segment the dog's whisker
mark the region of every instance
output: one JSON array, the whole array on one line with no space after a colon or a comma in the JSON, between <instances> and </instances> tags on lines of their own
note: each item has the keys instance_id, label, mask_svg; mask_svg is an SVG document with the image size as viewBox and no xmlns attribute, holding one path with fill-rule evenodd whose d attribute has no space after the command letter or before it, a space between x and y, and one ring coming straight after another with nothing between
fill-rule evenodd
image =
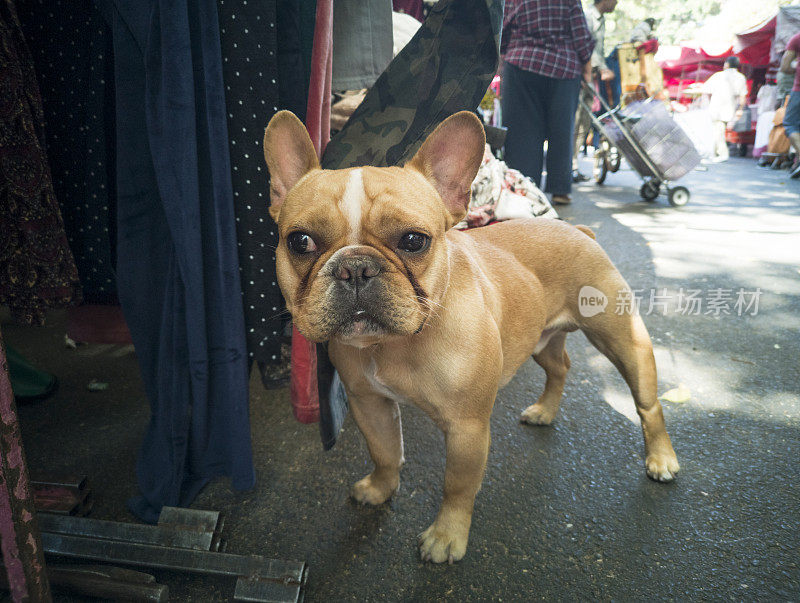
<instances>
[{"instance_id":1,"label":"dog's whisker","mask_svg":"<svg viewBox=\"0 0 800 603\"><path fill-rule=\"evenodd\" d=\"M444 305L429 298L425 297L418 296L417 298L421 301L425 303L427 305L434 305L441 308L445 310L447 309Z\"/></svg>"},{"instance_id":2,"label":"dog's whisker","mask_svg":"<svg viewBox=\"0 0 800 603\"><path fill-rule=\"evenodd\" d=\"M426 297L416 296L416 298L426 309L432 317L439 318L441 315L437 308L446 311L447 309L445 306Z\"/></svg>"},{"instance_id":3,"label":"dog's whisker","mask_svg":"<svg viewBox=\"0 0 800 603\"><path fill-rule=\"evenodd\" d=\"M430 299L430 298L423 296L417 295L416 294L415 299L427 306L431 306L435 305L443 308L445 307L441 304Z\"/></svg>"},{"instance_id":4,"label":"dog's whisker","mask_svg":"<svg viewBox=\"0 0 800 603\"><path fill-rule=\"evenodd\" d=\"M439 318L440 318L440 316L436 309L432 308L426 306L425 308L427 312L430 317Z\"/></svg>"},{"instance_id":5,"label":"dog's whisker","mask_svg":"<svg viewBox=\"0 0 800 603\"><path fill-rule=\"evenodd\" d=\"M279 317L284 316L290 315L290 312L286 309L284 309L279 312L273 315L266 318L266 320L272 320Z\"/></svg>"}]
</instances>

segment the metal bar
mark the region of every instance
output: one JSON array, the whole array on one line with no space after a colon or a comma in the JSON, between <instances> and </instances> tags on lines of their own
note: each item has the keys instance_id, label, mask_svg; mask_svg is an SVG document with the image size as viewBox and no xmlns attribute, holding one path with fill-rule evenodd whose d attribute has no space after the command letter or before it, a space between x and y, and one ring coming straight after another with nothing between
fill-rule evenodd
<instances>
[{"instance_id":1,"label":"metal bar","mask_svg":"<svg viewBox=\"0 0 800 603\"><path fill-rule=\"evenodd\" d=\"M121 541L167 547L173 547L206 551L210 549L213 533L195 532L169 527L140 524L126 523L45 513L40 513L40 525L42 532L52 533L114 541Z\"/></svg>"},{"instance_id":2,"label":"metal bar","mask_svg":"<svg viewBox=\"0 0 800 603\"><path fill-rule=\"evenodd\" d=\"M220 552L224 552L223 544L224 544L222 531L224 526L225 520L224 516L220 515L217 525L212 535L211 544L209 550L214 551Z\"/></svg>"},{"instance_id":3,"label":"metal bar","mask_svg":"<svg viewBox=\"0 0 800 603\"><path fill-rule=\"evenodd\" d=\"M298 592L298 587L293 584L284 584L272 581L267 581L256 578L248 578L240 577L236 582L233 600L240 601L269 602L282 602L291 601L294 603L299 601L302 594Z\"/></svg>"},{"instance_id":4,"label":"metal bar","mask_svg":"<svg viewBox=\"0 0 800 603\"><path fill-rule=\"evenodd\" d=\"M43 533L42 538L45 552L66 557L90 559L97 561L127 565L142 566L215 575L242 577L256 577L281 583L303 585L305 562L276 560L254 555L247 556L179 548L157 546L138 543L107 540L96 540L63 534Z\"/></svg>"},{"instance_id":5,"label":"metal bar","mask_svg":"<svg viewBox=\"0 0 800 603\"><path fill-rule=\"evenodd\" d=\"M187 531L191 531L211 534L218 529L218 525L220 521L220 513L217 511L197 510L185 508L171 507L164 506L161 510L158 521L158 526Z\"/></svg>"},{"instance_id":6,"label":"metal bar","mask_svg":"<svg viewBox=\"0 0 800 603\"><path fill-rule=\"evenodd\" d=\"M130 574L139 574L142 579L132 579L127 575L117 572L120 568L99 567L93 568L79 567L55 567L51 565L47 569L48 578L53 589L79 595L121 601L150 602L162 603L168 600L168 589L166 585L157 584L152 576L138 572L130 572ZM0 588L8 588L8 582L0 572Z\"/></svg>"},{"instance_id":7,"label":"metal bar","mask_svg":"<svg viewBox=\"0 0 800 603\"><path fill-rule=\"evenodd\" d=\"M87 476L59 475L42 473L38 473L33 476L32 483L35 488L42 487L53 487L66 488L77 492L85 489L87 485Z\"/></svg>"},{"instance_id":8,"label":"metal bar","mask_svg":"<svg viewBox=\"0 0 800 603\"><path fill-rule=\"evenodd\" d=\"M17 411L9 377L7 360L1 332L0 334L0 546L12 599L16 602L23 601L51 601L51 596L48 578L46 573L42 546L39 534L33 491L30 484L18 419Z\"/></svg>"},{"instance_id":9,"label":"metal bar","mask_svg":"<svg viewBox=\"0 0 800 603\"><path fill-rule=\"evenodd\" d=\"M68 487L52 485L46 485L34 482L34 500L38 511L70 515L85 515L91 507L91 498L89 489L78 490Z\"/></svg>"},{"instance_id":10,"label":"metal bar","mask_svg":"<svg viewBox=\"0 0 800 603\"><path fill-rule=\"evenodd\" d=\"M70 515L74 514L78 505L78 501L71 496L67 497L63 497L55 495L50 495L53 493L42 493L37 490L34 494L35 505L38 511L43 512L47 512L59 514Z\"/></svg>"},{"instance_id":11,"label":"metal bar","mask_svg":"<svg viewBox=\"0 0 800 603\"><path fill-rule=\"evenodd\" d=\"M50 564L47 569L60 569L99 575L99 576L130 583L144 583L148 584L155 583L155 577L148 573L121 567L106 565L56 565Z\"/></svg>"}]
</instances>

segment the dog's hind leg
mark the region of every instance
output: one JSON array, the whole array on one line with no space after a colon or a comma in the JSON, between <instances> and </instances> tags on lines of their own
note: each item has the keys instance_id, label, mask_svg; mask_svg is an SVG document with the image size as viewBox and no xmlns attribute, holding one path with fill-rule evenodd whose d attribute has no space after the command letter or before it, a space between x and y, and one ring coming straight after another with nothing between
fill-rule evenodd
<instances>
[{"instance_id":1,"label":"dog's hind leg","mask_svg":"<svg viewBox=\"0 0 800 603\"><path fill-rule=\"evenodd\" d=\"M534 360L544 369L546 376L545 387L537 402L523 411L521 418L522 422L535 425L549 425L556 415L560 405L567 373L570 367L570 359L565 349L566 331L557 331L551 335L544 347L533 355Z\"/></svg>"},{"instance_id":2,"label":"dog's hind leg","mask_svg":"<svg viewBox=\"0 0 800 603\"><path fill-rule=\"evenodd\" d=\"M581 328L593 345L611 360L630 387L642 425L646 453L645 463L648 476L656 481L667 482L673 480L679 469L679 465L665 426L662 408L657 396L657 375L651 340L641 317L637 314L621 313L604 313L586 320Z\"/></svg>"}]
</instances>

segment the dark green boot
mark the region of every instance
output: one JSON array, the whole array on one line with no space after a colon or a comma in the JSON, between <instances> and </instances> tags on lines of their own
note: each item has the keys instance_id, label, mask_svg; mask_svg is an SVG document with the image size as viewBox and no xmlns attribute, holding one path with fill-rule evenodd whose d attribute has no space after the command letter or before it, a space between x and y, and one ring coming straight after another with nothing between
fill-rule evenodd
<instances>
[{"instance_id":1,"label":"dark green boot","mask_svg":"<svg viewBox=\"0 0 800 603\"><path fill-rule=\"evenodd\" d=\"M20 401L45 398L54 392L57 386L57 378L52 374L41 371L29 364L26 359L12 348L6 344L6 352L12 389L16 399Z\"/></svg>"}]
</instances>

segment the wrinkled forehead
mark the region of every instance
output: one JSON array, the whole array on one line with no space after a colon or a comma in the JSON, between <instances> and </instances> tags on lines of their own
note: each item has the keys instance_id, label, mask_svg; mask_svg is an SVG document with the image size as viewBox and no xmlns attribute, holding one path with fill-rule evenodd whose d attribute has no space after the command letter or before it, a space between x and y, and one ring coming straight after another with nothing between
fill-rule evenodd
<instances>
[{"instance_id":1,"label":"wrinkled forehead","mask_svg":"<svg viewBox=\"0 0 800 603\"><path fill-rule=\"evenodd\" d=\"M387 220L411 226L423 220L436 223L431 226L445 225L444 207L434 188L422 175L415 171L396 167L388 168L376 168L370 166L340 170L319 170L304 176L290 192L280 218L281 232L300 227L300 222L313 221L315 228L323 228L327 231L345 231L349 239L358 240L365 229L372 230L387 226Z\"/></svg>"}]
</instances>

